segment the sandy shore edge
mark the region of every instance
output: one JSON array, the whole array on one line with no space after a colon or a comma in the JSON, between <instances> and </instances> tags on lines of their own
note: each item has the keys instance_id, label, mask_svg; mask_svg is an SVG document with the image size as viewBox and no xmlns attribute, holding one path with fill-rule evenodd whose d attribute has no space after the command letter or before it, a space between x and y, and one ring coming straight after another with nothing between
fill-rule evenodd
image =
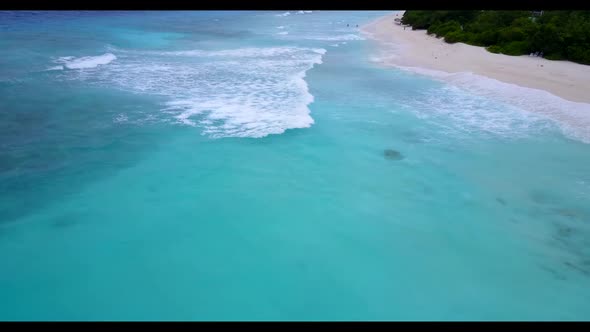
<instances>
[{"instance_id":1,"label":"sandy shore edge","mask_svg":"<svg viewBox=\"0 0 590 332\"><path fill-rule=\"evenodd\" d=\"M490 53L482 47L473 46L462 43L450 44L427 34L425 30L413 30L409 27L405 29L401 26L394 23L394 18L402 18L403 10L379 18L363 26L361 30L364 34L379 43L384 56L379 58L379 62L386 65L400 67L416 67L448 73L456 73L469 72L503 82L545 91L564 99L575 102L590 104L590 66L575 63L567 61L554 61L525 55L521 56L512 56Z\"/></svg>"}]
</instances>

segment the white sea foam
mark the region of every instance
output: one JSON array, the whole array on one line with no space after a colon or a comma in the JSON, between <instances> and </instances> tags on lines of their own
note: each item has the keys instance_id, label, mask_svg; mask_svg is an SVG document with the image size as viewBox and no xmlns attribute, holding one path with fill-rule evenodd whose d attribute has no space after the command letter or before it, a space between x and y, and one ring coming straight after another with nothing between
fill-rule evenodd
<instances>
[{"instance_id":1,"label":"white sea foam","mask_svg":"<svg viewBox=\"0 0 590 332\"><path fill-rule=\"evenodd\" d=\"M488 118L477 119L466 117L478 122L487 129L509 134L516 135L515 129L526 129L523 127L530 127L534 122L536 127L544 120L550 120L561 129L562 133L568 137L590 144L590 104L568 101L543 90L519 86L468 72L451 73L415 67L409 67L397 66L401 69L432 77L481 97L500 102L515 108L517 112L497 114L490 112ZM514 128L507 125L507 120L520 123L519 128ZM483 110L482 115L492 107L486 109L483 104L478 107ZM467 114L459 112L455 117L460 117ZM438 96L439 100L444 96Z\"/></svg>"},{"instance_id":2,"label":"white sea foam","mask_svg":"<svg viewBox=\"0 0 590 332\"><path fill-rule=\"evenodd\" d=\"M312 40L331 41L345 41L360 40L364 40L366 39L358 35L352 34L343 34L341 35L326 35L310 36L306 36L302 38L305 39Z\"/></svg>"},{"instance_id":3,"label":"white sea foam","mask_svg":"<svg viewBox=\"0 0 590 332\"><path fill-rule=\"evenodd\" d=\"M114 118L114 122L119 123L127 122L128 120L128 116L122 113L121 113Z\"/></svg>"},{"instance_id":4,"label":"white sea foam","mask_svg":"<svg viewBox=\"0 0 590 332\"><path fill-rule=\"evenodd\" d=\"M286 27L284 26L278 26L275 28L279 29L283 29Z\"/></svg>"},{"instance_id":5,"label":"white sea foam","mask_svg":"<svg viewBox=\"0 0 590 332\"><path fill-rule=\"evenodd\" d=\"M275 33L278 35L286 35L290 32L286 31L282 31L282 32Z\"/></svg>"},{"instance_id":6,"label":"white sea foam","mask_svg":"<svg viewBox=\"0 0 590 332\"><path fill-rule=\"evenodd\" d=\"M71 56L61 57L54 62L63 64L63 67L70 69L83 69L94 68L100 65L105 65L110 63L118 58L114 54L110 53L106 53L98 56L89 56L76 58ZM51 68L57 68L57 66Z\"/></svg>"},{"instance_id":7,"label":"white sea foam","mask_svg":"<svg viewBox=\"0 0 590 332\"><path fill-rule=\"evenodd\" d=\"M60 65L58 66L53 66L46 69L48 71L63 70L64 68L64 67Z\"/></svg>"},{"instance_id":8,"label":"white sea foam","mask_svg":"<svg viewBox=\"0 0 590 332\"><path fill-rule=\"evenodd\" d=\"M118 52L130 54L137 54L167 56L180 56L200 58L210 58L213 60L220 58L245 58L260 57L276 57L289 55L293 55L293 51L297 49L301 50L304 48L288 47L273 47L261 48L252 47L248 48L244 48L213 51L196 49L197 50L175 51L135 51L117 50ZM305 48L305 50L319 54L324 54L327 50L319 48Z\"/></svg>"},{"instance_id":9,"label":"white sea foam","mask_svg":"<svg viewBox=\"0 0 590 332\"><path fill-rule=\"evenodd\" d=\"M284 12L286 13L278 14L275 16L281 17L285 17L290 15L292 13L288 12Z\"/></svg>"},{"instance_id":10,"label":"white sea foam","mask_svg":"<svg viewBox=\"0 0 590 332\"><path fill-rule=\"evenodd\" d=\"M335 47L339 47L340 45L344 45L348 43L346 42L338 42L340 43L335 43L330 45L330 46Z\"/></svg>"},{"instance_id":11,"label":"white sea foam","mask_svg":"<svg viewBox=\"0 0 590 332\"><path fill-rule=\"evenodd\" d=\"M467 127L508 136L526 135L535 130L551 127L560 130L565 136L590 144L590 104L568 101L543 90L535 89L504 82L468 72L453 73L417 67L397 66L396 67L408 72L430 77L449 84L449 88L454 87L461 89L462 93L453 94L459 102L468 106L455 109L449 116L453 117L457 122ZM370 60L379 63L391 63L395 64L400 52L399 45L392 44L378 54L370 57ZM440 92L431 100L433 109L440 109L443 113L447 106L457 104L452 100L448 100L449 104L440 103L436 106L436 99L443 100L444 96ZM501 103L506 106L499 108L503 111L498 111L498 106L490 105L488 101ZM473 96L468 101L468 95Z\"/></svg>"},{"instance_id":12,"label":"white sea foam","mask_svg":"<svg viewBox=\"0 0 590 332\"><path fill-rule=\"evenodd\" d=\"M313 100L304 79L306 71L321 63L325 49L292 47L268 47L264 48L244 48L212 51L204 50L194 50L170 52L117 50L118 61L98 70L90 70L81 75L69 75L69 79L86 80L94 84L103 84L134 92L164 96L167 100L162 116L184 124L202 128L202 132L212 137L262 137L272 134L279 134L288 129L310 127L313 123L308 106ZM124 120L118 117L116 121Z\"/></svg>"},{"instance_id":13,"label":"white sea foam","mask_svg":"<svg viewBox=\"0 0 590 332\"><path fill-rule=\"evenodd\" d=\"M408 102L409 110L416 113L419 118L437 125L447 135L461 134L469 138L473 135L488 135L492 137L518 138L530 136L538 131L552 128L552 123L546 119L534 113L527 112L511 105L487 97L475 95L462 88L452 85L446 85L436 88L426 88Z\"/></svg>"}]
</instances>

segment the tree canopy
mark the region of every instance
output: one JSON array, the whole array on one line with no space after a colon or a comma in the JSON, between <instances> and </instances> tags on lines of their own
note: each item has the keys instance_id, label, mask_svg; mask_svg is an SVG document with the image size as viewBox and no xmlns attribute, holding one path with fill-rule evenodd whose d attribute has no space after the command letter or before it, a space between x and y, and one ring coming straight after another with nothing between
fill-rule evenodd
<instances>
[{"instance_id":1,"label":"tree canopy","mask_svg":"<svg viewBox=\"0 0 590 332\"><path fill-rule=\"evenodd\" d=\"M568 60L579 63L590 65L590 11L545 11L541 12L523 11L501 11L467 10L432 11L410 10L405 12L402 18L402 23L410 25L414 29L426 29L428 34L433 34L449 43L463 42L467 44L486 47L487 51L511 55L519 55L542 52L544 58L555 60Z\"/></svg>"}]
</instances>

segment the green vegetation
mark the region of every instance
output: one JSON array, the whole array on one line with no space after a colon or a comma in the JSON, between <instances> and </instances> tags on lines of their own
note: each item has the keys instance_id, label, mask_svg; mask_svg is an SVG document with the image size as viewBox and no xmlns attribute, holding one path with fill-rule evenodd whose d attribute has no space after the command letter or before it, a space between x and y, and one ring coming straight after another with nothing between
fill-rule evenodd
<instances>
[{"instance_id":1,"label":"green vegetation","mask_svg":"<svg viewBox=\"0 0 590 332\"><path fill-rule=\"evenodd\" d=\"M546 11L540 12L520 11L426 11L410 10L406 11L402 19L402 24L409 24L414 29L427 29L428 34L433 34L449 43L462 42L468 44L485 47L490 52L511 55L519 55L542 52L544 58L555 60L567 60L590 65L590 11Z\"/></svg>"}]
</instances>

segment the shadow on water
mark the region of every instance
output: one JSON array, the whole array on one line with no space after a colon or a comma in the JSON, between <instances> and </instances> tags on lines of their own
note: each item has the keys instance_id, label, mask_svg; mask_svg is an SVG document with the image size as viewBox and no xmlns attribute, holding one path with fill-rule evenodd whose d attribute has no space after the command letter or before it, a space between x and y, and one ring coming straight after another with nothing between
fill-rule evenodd
<instances>
[{"instance_id":1,"label":"shadow on water","mask_svg":"<svg viewBox=\"0 0 590 332\"><path fill-rule=\"evenodd\" d=\"M78 225L83 215L75 213L66 213L64 214L59 216L51 219L50 223L51 227L59 229L68 228Z\"/></svg>"},{"instance_id":2,"label":"shadow on water","mask_svg":"<svg viewBox=\"0 0 590 332\"><path fill-rule=\"evenodd\" d=\"M557 271L551 272L559 279L563 279L562 273L568 271L575 272L587 277L590 277L590 239L590 211L587 207L581 206L577 206L570 201L566 201L555 194L540 190L534 190L529 193L529 198L533 205L531 213L533 217L547 217L553 220L550 244L564 254L557 266L551 269Z\"/></svg>"},{"instance_id":3,"label":"shadow on water","mask_svg":"<svg viewBox=\"0 0 590 332\"><path fill-rule=\"evenodd\" d=\"M383 152L384 158L388 160L400 160L404 159L404 156L399 151L391 149L385 149Z\"/></svg>"},{"instance_id":4,"label":"shadow on water","mask_svg":"<svg viewBox=\"0 0 590 332\"><path fill-rule=\"evenodd\" d=\"M555 279L560 280L568 280L568 278L562 273L552 268L543 265L539 266L544 270L550 273Z\"/></svg>"},{"instance_id":5,"label":"shadow on water","mask_svg":"<svg viewBox=\"0 0 590 332\"><path fill-rule=\"evenodd\" d=\"M103 90L68 86L64 83L49 85L45 82L13 86L3 86L0 90L0 95L4 96L0 102L0 224L15 222L35 211L78 192L86 185L134 164L158 142L155 126L123 125L112 120L127 105L139 105L145 110L156 109L152 102L122 93L110 92L107 96ZM65 227L74 223L66 218L54 221L56 227ZM73 93L77 98L70 98Z\"/></svg>"}]
</instances>

